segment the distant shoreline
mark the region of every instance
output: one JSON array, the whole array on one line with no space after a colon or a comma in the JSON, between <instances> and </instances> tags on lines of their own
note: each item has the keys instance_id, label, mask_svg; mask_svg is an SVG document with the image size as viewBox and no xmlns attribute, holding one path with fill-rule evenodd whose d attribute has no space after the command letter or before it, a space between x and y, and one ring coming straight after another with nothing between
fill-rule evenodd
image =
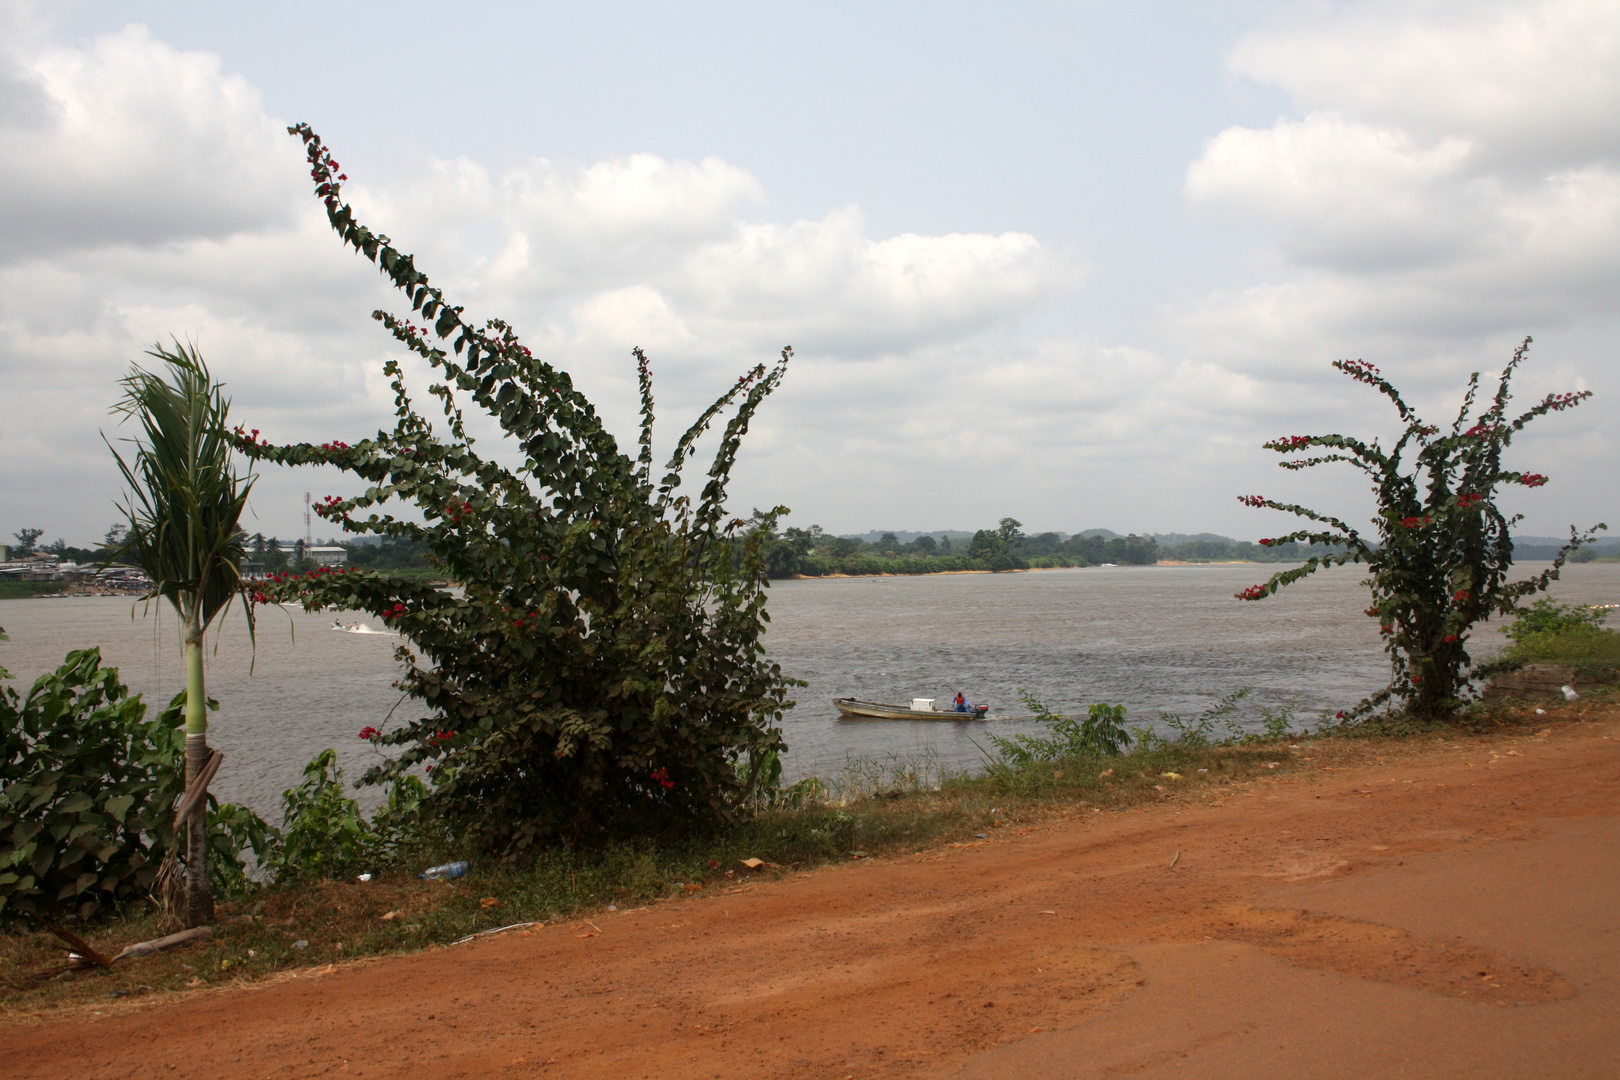
<instances>
[{"instance_id":1,"label":"distant shoreline","mask_svg":"<svg viewBox=\"0 0 1620 1080\"><path fill-rule=\"evenodd\" d=\"M1151 568L1157 566L1284 566L1292 564L1280 562L1259 562L1243 560L1212 561L1189 561L1161 560L1156 563L1136 564L1105 564L1083 567L1029 567L1001 571L979 570L952 570L910 573L863 573L855 574L833 573L817 575L795 574L771 580L819 580L873 578L907 578L932 576L1010 574L1034 572L1131 567Z\"/></svg>"}]
</instances>

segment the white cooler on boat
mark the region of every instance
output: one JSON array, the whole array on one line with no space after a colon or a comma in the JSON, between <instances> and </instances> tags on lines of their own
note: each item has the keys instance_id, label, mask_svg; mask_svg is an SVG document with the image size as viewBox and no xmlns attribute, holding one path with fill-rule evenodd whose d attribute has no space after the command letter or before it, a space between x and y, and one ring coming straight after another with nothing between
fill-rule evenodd
<instances>
[{"instance_id":1,"label":"white cooler on boat","mask_svg":"<svg viewBox=\"0 0 1620 1080\"><path fill-rule=\"evenodd\" d=\"M927 698L913 698L911 701L911 711L918 712L932 712L935 699Z\"/></svg>"}]
</instances>

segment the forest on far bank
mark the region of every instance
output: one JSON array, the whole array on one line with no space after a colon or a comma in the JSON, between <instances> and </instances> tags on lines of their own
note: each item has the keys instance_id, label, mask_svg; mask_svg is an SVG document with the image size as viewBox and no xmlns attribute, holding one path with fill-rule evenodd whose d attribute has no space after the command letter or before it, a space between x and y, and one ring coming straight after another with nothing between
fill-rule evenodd
<instances>
[{"instance_id":1,"label":"forest on far bank","mask_svg":"<svg viewBox=\"0 0 1620 1080\"><path fill-rule=\"evenodd\" d=\"M972 534L912 534L904 542L893 532L879 533L875 539L833 535L814 525L806 529L791 527L764 535L766 568L773 577L845 575L865 576L922 574L961 571L992 571L1109 565L1148 565L1166 561L1221 561L1294 562L1329 551L1291 543L1265 547L1206 534L1166 545L1153 535L1121 535L1100 529L1073 534L1049 531L1027 536L1018 520L1004 517L994 528L981 529Z\"/></svg>"}]
</instances>

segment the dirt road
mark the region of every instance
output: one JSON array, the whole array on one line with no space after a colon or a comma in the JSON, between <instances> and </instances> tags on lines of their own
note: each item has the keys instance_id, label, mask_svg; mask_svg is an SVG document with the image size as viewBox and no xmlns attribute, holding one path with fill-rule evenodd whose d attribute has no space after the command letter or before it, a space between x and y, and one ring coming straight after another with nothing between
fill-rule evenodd
<instances>
[{"instance_id":1,"label":"dirt road","mask_svg":"<svg viewBox=\"0 0 1620 1080\"><path fill-rule=\"evenodd\" d=\"M1530 736L1384 745L1356 764L1338 750L1265 780L1127 813L1073 812L1027 832L1006 827L984 843L845 867L413 956L353 964L265 985L7 1026L0 1075L19 1078L94 1077L889 1077L1036 1078L1057 1077L1612 1077L1620 1075L1620 723L1612 717Z\"/></svg>"}]
</instances>

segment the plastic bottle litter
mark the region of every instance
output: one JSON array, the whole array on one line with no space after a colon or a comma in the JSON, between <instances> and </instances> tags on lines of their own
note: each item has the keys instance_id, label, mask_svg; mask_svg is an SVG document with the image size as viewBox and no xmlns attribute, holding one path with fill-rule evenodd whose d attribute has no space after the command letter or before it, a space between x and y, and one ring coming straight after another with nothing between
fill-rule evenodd
<instances>
[{"instance_id":1,"label":"plastic bottle litter","mask_svg":"<svg viewBox=\"0 0 1620 1080\"><path fill-rule=\"evenodd\" d=\"M359 875L357 880L361 883L369 883L372 879L373 875L370 873L366 873Z\"/></svg>"},{"instance_id":2,"label":"plastic bottle litter","mask_svg":"<svg viewBox=\"0 0 1620 1080\"><path fill-rule=\"evenodd\" d=\"M1579 700L1579 695L1570 685L1565 685L1560 688L1564 697L1568 701L1573 702Z\"/></svg>"},{"instance_id":3,"label":"plastic bottle litter","mask_svg":"<svg viewBox=\"0 0 1620 1080\"><path fill-rule=\"evenodd\" d=\"M468 873L469 865L468 861L457 861L432 867L420 873L419 878L426 880L446 880L460 877Z\"/></svg>"}]
</instances>

